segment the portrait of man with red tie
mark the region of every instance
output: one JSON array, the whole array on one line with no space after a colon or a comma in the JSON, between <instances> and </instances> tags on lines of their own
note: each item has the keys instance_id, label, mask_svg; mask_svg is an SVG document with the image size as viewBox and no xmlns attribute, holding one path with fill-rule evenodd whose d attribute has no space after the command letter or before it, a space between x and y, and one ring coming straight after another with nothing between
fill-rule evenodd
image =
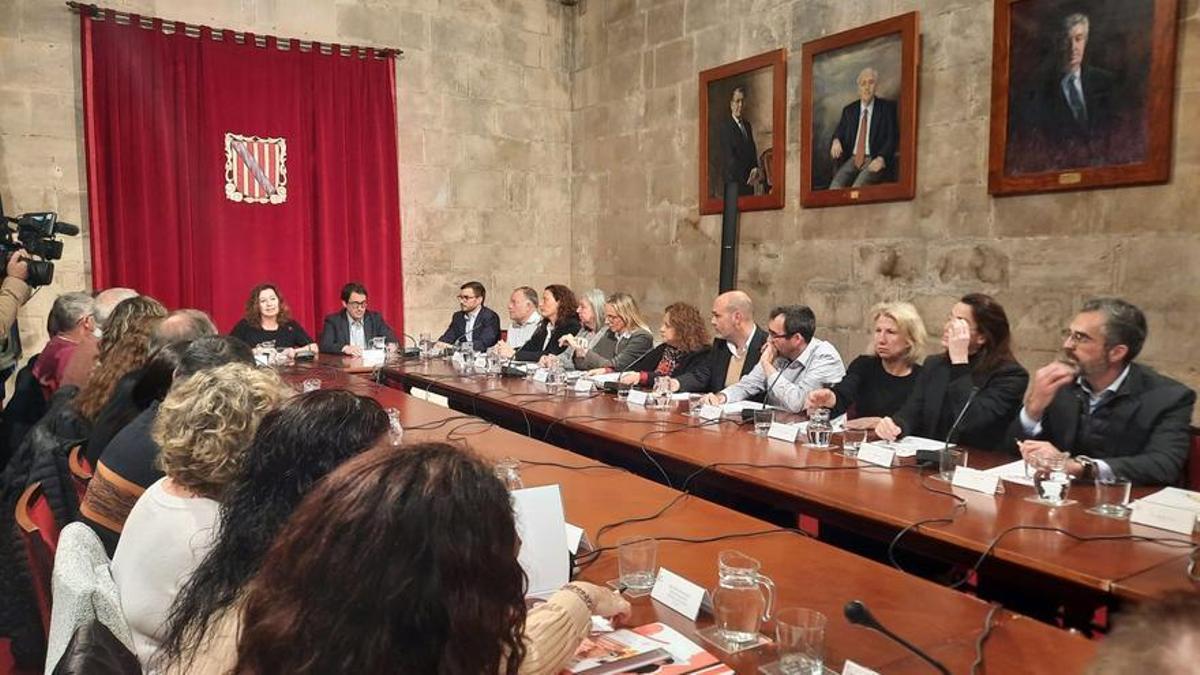
<instances>
[{"instance_id":1,"label":"portrait of man with red tie","mask_svg":"<svg viewBox=\"0 0 1200 675\"><path fill-rule=\"evenodd\" d=\"M886 180L893 162L899 136L899 129L896 102L876 96L879 75L875 68L867 67L860 71L856 80L859 99L845 106L831 142L829 154L836 168L829 189L837 189L878 184Z\"/></svg>"}]
</instances>

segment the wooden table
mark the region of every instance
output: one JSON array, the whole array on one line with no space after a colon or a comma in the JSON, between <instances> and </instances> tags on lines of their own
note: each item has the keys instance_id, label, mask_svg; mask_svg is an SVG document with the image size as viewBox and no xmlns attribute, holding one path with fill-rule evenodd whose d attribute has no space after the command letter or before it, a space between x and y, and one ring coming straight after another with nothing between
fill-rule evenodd
<instances>
[{"instance_id":1,"label":"wooden table","mask_svg":"<svg viewBox=\"0 0 1200 675\"><path fill-rule=\"evenodd\" d=\"M968 672L975 657L974 645L990 607L983 602L794 533L776 533L705 543L660 542L659 564L711 589L715 584L717 553L733 547L759 560L778 586L778 606L804 606L822 611L828 618L826 664L838 670L846 658L886 673L929 673L929 666L882 636L847 622L840 613L846 601L857 598L867 603L879 620L945 663L955 673ZM344 388L376 398L384 407L396 407L406 428L405 442L461 437L464 444L487 458L514 457L526 462L554 463L583 469L523 464L522 477L526 485L560 484L567 520L584 528L592 542L604 548L631 534L667 537L702 538L772 529L772 525L693 496L686 496L660 517L648 522L624 525L609 532L596 542L597 531L604 525L654 513L680 494L674 489L477 420L455 419L436 429L415 429L459 414L328 366L316 365L284 369L284 376L295 381L318 376L326 387ZM988 672L1079 673L1095 652L1093 642L1007 611L998 610L983 653ZM698 641L697 625L645 596L634 600L634 625L661 620ZM615 552L607 551L583 571L582 578L600 584L617 576ZM732 658L721 655L741 673L755 673L759 663L771 660L770 647ZM699 628L712 622L704 616Z\"/></svg>"},{"instance_id":2,"label":"wooden table","mask_svg":"<svg viewBox=\"0 0 1200 675\"><path fill-rule=\"evenodd\" d=\"M1172 533L1087 514L1093 496L1078 486L1070 496L1079 498L1078 504L1053 509L1025 500L1031 489L1006 483L1005 495L989 496L952 487L912 468L867 468L836 453L759 437L732 423L700 428L678 412L653 411L619 402L613 395L549 397L544 385L527 380L460 377L445 361L405 361L383 371L392 382L425 387L451 397L460 409L472 411L606 462L627 466L649 477L660 473L645 457L646 452L660 464L676 487L699 468L708 467L687 486L723 501L754 502L806 515L885 541L913 524L954 514L953 522L924 525L905 535L903 546L956 563L972 564L989 552L980 574L1016 579L1032 593L1051 593L1068 603L1095 604L1144 599L1134 585L1117 583L1153 570L1178 568L1188 549L1151 542L1080 540L1046 529L1017 529L1013 527L1058 528L1082 537L1106 537L1133 534L1153 538L1188 540ZM1012 460L1000 452L970 451L970 466L984 468ZM1162 587L1175 590L1195 588L1185 575ZM965 509L955 505L956 499L936 491L951 491L965 502Z\"/></svg>"}]
</instances>

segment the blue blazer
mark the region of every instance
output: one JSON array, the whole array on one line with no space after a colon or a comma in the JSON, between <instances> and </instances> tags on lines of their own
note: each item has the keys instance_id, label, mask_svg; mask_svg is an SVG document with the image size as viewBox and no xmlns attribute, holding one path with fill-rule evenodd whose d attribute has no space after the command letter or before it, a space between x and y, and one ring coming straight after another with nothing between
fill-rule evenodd
<instances>
[{"instance_id":1,"label":"blue blazer","mask_svg":"<svg viewBox=\"0 0 1200 675\"><path fill-rule=\"evenodd\" d=\"M500 338L500 319L496 312L485 306L481 306L473 328L472 341L474 350L480 352L485 351L497 343ZM438 340L450 344L455 344L465 336L466 316L463 311L458 311L453 314L449 327Z\"/></svg>"},{"instance_id":2,"label":"blue blazer","mask_svg":"<svg viewBox=\"0 0 1200 675\"><path fill-rule=\"evenodd\" d=\"M319 348L321 352L338 354L342 353L341 349L350 343L349 320L346 311L343 310L326 316L324 322L319 341ZM391 327L386 323L379 312L368 310L363 318L364 336L368 347L373 337L382 337L391 342L399 342Z\"/></svg>"}]
</instances>

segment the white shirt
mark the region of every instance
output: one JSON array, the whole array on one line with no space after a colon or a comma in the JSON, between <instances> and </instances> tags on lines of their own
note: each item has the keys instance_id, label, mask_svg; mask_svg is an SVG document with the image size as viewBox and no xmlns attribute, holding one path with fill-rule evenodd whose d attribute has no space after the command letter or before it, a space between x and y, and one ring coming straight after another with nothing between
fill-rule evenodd
<instances>
[{"instance_id":1,"label":"white shirt","mask_svg":"<svg viewBox=\"0 0 1200 675\"><path fill-rule=\"evenodd\" d=\"M843 361L835 347L831 343L813 337L801 354L793 360L780 356L776 358L773 364L779 371L768 380L761 363L755 365L753 370L736 383L726 388L721 392L729 403L746 400L770 390L765 404L798 413L804 410L808 392L841 381L846 372Z\"/></svg>"},{"instance_id":2,"label":"white shirt","mask_svg":"<svg viewBox=\"0 0 1200 675\"><path fill-rule=\"evenodd\" d=\"M473 310L465 315L464 339L461 341L468 344L473 344L473 331L477 316L478 316L482 307L482 304Z\"/></svg>"},{"instance_id":3,"label":"white shirt","mask_svg":"<svg viewBox=\"0 0 1200 675\"><path fill-rule=\"evenodd\" d=\"M726 340L726 345L733 357L738 358L742 356L747 350L749 345L753 340L757 327L752 325L751 331L748 335L745 344L740 348L731 340Z\"/></svg>"},{"instance_id":4,"label":"white shirt","mask_svg":"<svg viewBox=\"0 0 1200 675\"><path fill-rule=\"evenodd\" d=\"M513 322L508 329L506 342L511 346L518 349L524 345L532 336L536 331L543 318L534 310L525 321L520 323Z\"/></svg>"},{"instance_id":5,"label":"white shirt","mask_svg":"<svg viewBox=\"0 0 1200 675\"><path fill-rule=\"evenodd\" d=\"M365 349L366 347L365 328L362 320L356 320L348 316L349 328L349 345L356 346Z\"/></svg>"},{"instance_id":6,"label":"white shirt","mask_svg":"<svg viewBox=\"0 0 1200 675\"><path fill-rule=\"evenodd\" d=\"M118 589L123 613L133 635L136 654L144 670L160 645L169 609L182 585L198 566L215 541L219 504L215 501L201 497L180 497L167 493L163 486L166 479L160 479L144 492L129 514L112 561L112 573Z\"/></svg>"}]
</instances>

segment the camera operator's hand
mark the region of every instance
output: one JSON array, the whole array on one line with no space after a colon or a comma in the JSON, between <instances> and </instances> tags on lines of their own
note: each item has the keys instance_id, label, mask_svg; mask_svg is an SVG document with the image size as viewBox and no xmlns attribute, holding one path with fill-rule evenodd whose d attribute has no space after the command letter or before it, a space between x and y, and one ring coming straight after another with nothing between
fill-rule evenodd
<instances>
[{"instance_id":1,"label":"camera operator's hand","mask_svg":"<svg viewBox=\"0 0 1200 675\"><path fill-rule=\"evenodd\" d=\"M29 272L27 261L31 259L29 255L23 251L16 251L10 257L7 266L7 276L23 280L27 280Z\"/></svg>"}]
</instances>

